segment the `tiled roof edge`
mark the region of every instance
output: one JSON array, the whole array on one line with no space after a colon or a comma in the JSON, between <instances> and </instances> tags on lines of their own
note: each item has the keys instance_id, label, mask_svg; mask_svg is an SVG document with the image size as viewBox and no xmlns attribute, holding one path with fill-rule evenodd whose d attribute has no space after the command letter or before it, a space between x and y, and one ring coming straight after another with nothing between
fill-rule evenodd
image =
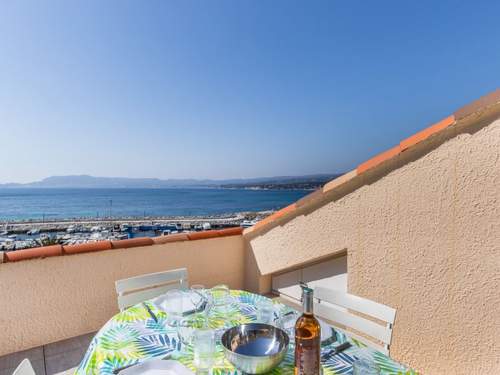
<instances>
[{"instance_id":1,"label":"tiled roof edge","mask_svg":"<svg viewBox=\"0 0 500 375\"><path fill-rule=\"evenodd\" d=\"M351 182L355 178L384 164L402 153L448 128L464 121L473 115L477 115L481 116L488 108L500 103L500 88L462 107L449 116L439 121L403 140L397 145L379 154L360 164L353 170L327 183L322 188L318 189L290 205L278 211L258 222L253 226L245 229L242 235L257 235L266 230L272 228L285 222L299 214L305 208L318 203L326 199L327 192L329 197L337 190L341 190L346 184Z\"/></svg>"},{"instance_id":2,"label":"tiled roof edge","mask_svg":"<svg viewBox=\"0 0 500 375\"><path fill-rule=\"evenodd\" d=\"M175 242L186 241L190 241L213 238L241 235L244 230L239 227L224 229L187 233L183 233L157 237L152 238L148 237L143 237L113 241L106 240L94 242L90 242L74 245L55 245L12 251L0 252L0 263L4 262L13 262L31 259L91 252L100 251L157 245Z\"/></svg>"}]
</instances>

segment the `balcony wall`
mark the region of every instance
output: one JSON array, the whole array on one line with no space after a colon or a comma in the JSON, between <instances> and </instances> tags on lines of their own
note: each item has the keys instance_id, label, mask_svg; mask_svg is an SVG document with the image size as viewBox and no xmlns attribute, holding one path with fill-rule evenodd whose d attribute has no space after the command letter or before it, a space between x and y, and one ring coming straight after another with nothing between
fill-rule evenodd
<instances>
[{"instance_id":1,"label":"balcony wall","mask_svg":"<svg viewBox=\"0 0 500 375\"><path fill-rule=\"evenodd\" d=\"M359 175L333 192L328 200L298 208L291 218L277 218L270 228L250 230L245 233L255 266L259 271L264 286L271 274L348 251L348 288L350 292L398 308L390 356L426 374L475 374L500 372L500 329L500 121L496 113L495 117L486 118L476 125L464 124L462 128L457 127L407 151L375 171Z\"/></svg>"},{"instance_id":2,"label":"balcony wall","mask_svg":"<svg viewBox=\"0 0 500 375\"><path fill-rule=\"evenodd\" d=\"M243 289L244 277L244 249L242 235L168 243L167 244L100 251L64 256L56 256L43 259L32 259L9 263L0 264L0 355L46 344L97 330L118 311L114 286L116 280L136 275L187 266L191 283L203 284L207 286L224 283L235 289Z\"/></svg>"}]
</instances>

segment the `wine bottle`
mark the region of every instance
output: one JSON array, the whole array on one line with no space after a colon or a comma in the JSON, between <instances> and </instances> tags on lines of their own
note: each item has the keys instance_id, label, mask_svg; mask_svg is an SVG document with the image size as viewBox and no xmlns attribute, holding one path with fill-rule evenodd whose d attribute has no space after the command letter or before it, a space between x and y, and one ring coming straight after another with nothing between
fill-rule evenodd
<instances>
[{"instance_id":1,"label":"wine bottle","mask_svg":"<svg viewBox=\"0 0 500 375\"><path fill-rule=\"evenodd\" d=\"M313 289L309 288L305 284L301 284L302 290L303 313L298 319L295 325L295 375L319 375L321 366L320 363L320 355L321 327L318 321L313 314Z\"/></svg>"}]
</instances>

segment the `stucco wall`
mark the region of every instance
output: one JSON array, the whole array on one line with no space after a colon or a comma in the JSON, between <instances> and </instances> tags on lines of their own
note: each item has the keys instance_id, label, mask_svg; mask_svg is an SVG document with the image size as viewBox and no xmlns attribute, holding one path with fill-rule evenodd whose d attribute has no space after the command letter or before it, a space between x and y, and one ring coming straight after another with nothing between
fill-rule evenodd
<instances>
[{"instance_id":1,"label":"stucco wall","mask_svg":"<svg viewBox=\"0 0 500 375\"><path fill-rule=\"evenodd\" d=\"M271 290L271 283L272 279L270 275L263 276L260 271L256 262L255 256L253 250L249 241L245 241L245 252L244 257L245 267L244 282L245 290L255 293L260 294L268 294Z\"/></svg>"},{"instance_id":2,"label":"stucco wall","mask_svg":"<svg viewBox=\"0 0 500 375\"><path fill-rule=\"evenodd\" d=\"M319 208L300 216L259 236L249 239L260 273L264 274L348 250L348 288L350 292L398 308L390 356L427 374L463 374L500 373L500 119L471 134L460 134L381 178Z\"/></svg>"},{"instance_id":3,"label":"stucco wall","mask_svg":"<svg viewBox=\"0 0 500 375\"><path fill-rule=\"evenodd\" d=\"M117 301L114 285L115 280L142 274L183 267L188 267L190 282L211 286L222 283L238 289L243 288L244 270L243 239L241 235L212 239L169 243L162 245L105 251L0 264L0 355L25 349L79 335L99 329L108 319L118 312Z\"/></svg>"}]
</instances>

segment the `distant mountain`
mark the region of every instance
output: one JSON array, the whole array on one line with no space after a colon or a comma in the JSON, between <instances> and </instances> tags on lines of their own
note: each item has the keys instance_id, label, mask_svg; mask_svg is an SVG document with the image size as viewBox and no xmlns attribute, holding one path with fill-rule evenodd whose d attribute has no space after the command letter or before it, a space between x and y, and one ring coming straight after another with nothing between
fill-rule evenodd
<instances>
[{"instance_id":1,"label":"distant mountain","mask_svg":"<svg viewBox=\"0 0 500 375\"><path fill-rule=\"evenodd\" d=\"M211 180L179 179L175 179L163 180L155 178L137 178L115 177L96 177L88 175L70 175L68 176L54 176L48 177L40 181L22 184L16 183L0 184L0 188L21 188L25 187L30 188L162 188L171 187L194 186L207 186L211 184Z\"/></svg>"},{"instance_id":2,"label":"distant mountain","mask_svg":"<svg viewBox=\"0 0 500 375\"><path fill-rule=\"evenodd\" d=\"M86 175L73 175L71 176L54 176L46 178L41 181L25 184L31 187L56 188L156 188L195 185L199 183L203 184L205 181L189 180L163 180L155 178L137 178L115 177L97 177Z\"/></svg>"},{"instance_id":3,"label":"distant mountain","mask_svg":"<svg viewBox=\"0 0 500 375\"><path fill-rule=\"evenodd\" d=\"M324 183L340 175L338 174L316 174L318 175L298 176L289 176L267 177L244 179L235 179L217 180L203 179L199 180L195 179L168 179L164 180L155 178L137 178L115 177L96 177L88 175L52 176L39 181L28 183L12 183L0 184L0 188L164 188L187 187L211 187L234 188L277 188L282 188L288 184L291 188L308 188L310 184Z\"/></svg>"}]
</instances>

